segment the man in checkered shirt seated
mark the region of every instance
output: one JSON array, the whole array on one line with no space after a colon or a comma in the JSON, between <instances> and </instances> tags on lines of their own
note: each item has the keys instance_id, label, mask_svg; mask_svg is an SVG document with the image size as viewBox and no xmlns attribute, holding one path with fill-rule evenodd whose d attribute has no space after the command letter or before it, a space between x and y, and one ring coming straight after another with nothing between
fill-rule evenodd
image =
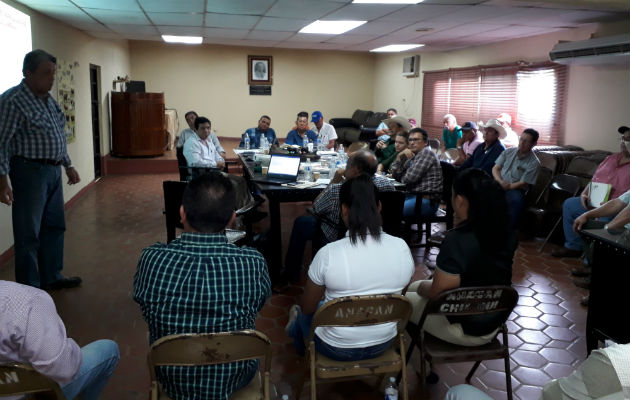
<instances>
[{"instance_id":1,"label":"man in checkered shirt seated","mask_svg":"<svg viewBox=\"0 0 630 400\"><path fill-rule=\"evenodd\" d=\"M191 180L184 193L180 213L184 230L181 237L167 244L157 243L143 250L134 279L134 300L139 303L144 318L148 325L151 343L166 335L185 333L207 333L254 329L256 316L272 293L265 259L257 250L228 243L224 230L235 220L235 192L230 180L218 172L213 171ZM258 360L250 360L217 365L186 367L165 366L157 368L157 377L168 396L174 399L227 399L230 394L246 386L254 377L258 369Z\"/></svg>"}]
</instances>

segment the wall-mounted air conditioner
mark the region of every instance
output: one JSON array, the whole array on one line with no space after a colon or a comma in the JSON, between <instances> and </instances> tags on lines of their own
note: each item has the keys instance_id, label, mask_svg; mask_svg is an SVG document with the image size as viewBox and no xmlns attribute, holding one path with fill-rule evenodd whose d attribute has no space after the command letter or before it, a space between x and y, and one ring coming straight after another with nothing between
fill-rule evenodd
<instances>
[{"instance_id":1,"label":"wall-mounted air conditioner","mask_svg":"<svg viewBox=\"0 0 630 400\"><path fill-rule=\"evenodd\" d=\"M551 61L563 64L599 65L614 64L621 64L630 65L630 35L625 34L616 36L604 37L572 42L561 42L557 43L549 54Z\"/></svg>"},{"instance_id":2,"label":"wall-mounted air conditioner","mask_svg":"<svg viewBox=\"0 0 630 400\"><path fill-rule=\"evenodd\" d=\"M402 75L409 77L415 77L419 75L420 65L420 55L412 55L414 56L405 57L403 60L403 71Z\"/></svg>"}]
</instances>

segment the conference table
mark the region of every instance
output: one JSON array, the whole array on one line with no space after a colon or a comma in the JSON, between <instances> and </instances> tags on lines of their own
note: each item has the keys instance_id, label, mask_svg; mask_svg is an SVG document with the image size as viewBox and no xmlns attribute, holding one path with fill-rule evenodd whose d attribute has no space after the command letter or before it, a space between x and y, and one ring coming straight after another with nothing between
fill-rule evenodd
<instances>
[{"instance_id":1,"label":"conference table","mask_svg":"<svg viewBox=\"0 0 630 400\"><path fill-rule=\"evenodd\" d=\"M278 277L277 275L282 269L283 263L282 259L281 218L281 211L280 207L281 203L312 201L324 190L327 184L323 184L302 189L274 184L268 184L257 182L253 182L255 178L263 177L262 173L254 171L255 162L253 153L243 152L239 152L237 155L243 167L243 177L251 184L256 185L267 198L269 203L270 231L270 241L268 255L269 269L273 281Z\"/></svg>"},{"instance_id":2,"label":"conference table","mask_svg":"<svg viewBox=\"0 0 630 400\"><path fill-rule=\"evenodd\" d=\"M613 234L605 229L585 229L580 232L584 240L594 244L589 300L586 325L586 344L588 353L597 348L600 340L611 340L617 343L630 343L630 328L626 321L627 311L630 307L630 298L627 293L630 282L630 233L627 229L623 234Z\"/></svg>"}]
</instances>

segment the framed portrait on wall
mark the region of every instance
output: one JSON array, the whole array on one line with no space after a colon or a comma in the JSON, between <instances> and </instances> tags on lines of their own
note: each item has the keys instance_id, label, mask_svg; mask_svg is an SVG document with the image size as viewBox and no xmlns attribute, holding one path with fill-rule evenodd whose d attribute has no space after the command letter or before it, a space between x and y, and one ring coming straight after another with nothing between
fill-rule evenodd
<instances>
[{"instance_id":1,"label":"framed portrait on wall","mask_svg":"<svg viewBox=\"0 0 630 400\"><path fill-rule=\"evenodd\" d=\"M272 56L258 56L248 55L248 85L272 85Z\"/></svg>"}]
</instances>

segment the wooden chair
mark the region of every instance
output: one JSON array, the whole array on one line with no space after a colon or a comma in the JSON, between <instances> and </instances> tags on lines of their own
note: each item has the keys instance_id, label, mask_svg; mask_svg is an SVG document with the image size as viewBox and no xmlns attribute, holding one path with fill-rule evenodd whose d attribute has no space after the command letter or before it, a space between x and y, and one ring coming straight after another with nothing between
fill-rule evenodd
<instances>
[{"instance_id":1,"label":"wooden chair","mask_svg":"<svg viewBox=\"0 0 630 400\"><path fill-rule=\"evenodd\" d=\"M0 397L26 395L30 398L39 399L65 400L66 398L58 384L53 380L43 375L35 370L29 365L17 363L0 365Z\"/></svg>"},{"instance_id":2,"label":"wooden chair","mask_svg":"<svg viewBox=\"0 0 630 400\"><path fill-rule=\"evenodd\" d=\"M148 356L148 363L151 381L150 400L170 400L162 391L156 376L155 368L159 366L194 366L213 365L255 359L264 359L264 375L262 381L259 372L249 385L231 395L230 399L237 400L270 399L270 381L271 359L272 354L271 343L267 336L257 330L244 330L231 332L192 334L178 334L165 336L155 341L151 346Z\"/></svg>"},{"instance_id":3,"label":"wooden chair","mask_svg":"<svg viewBox=\"0 0 630 400\"><path fill-rule=\"evenodd\" d=\"M411 304L407 298L400 295L391 294L386 295L352 296L338 298L325 304L317 310L313 318L310 336L306 341L307 353L305 362L310 369L311 400L316 400L316 383L321 380L334 381L353 380L360 376L379 375L402 372L402 399L408 400L405 352L403 336L404 330L411 313ZM343 362L330 359L319 354L315 349L314 332L317 327L328 326L368 326L386 322L397 322L399 351L393 345L381 356L371 359ZM295 397L299 398L303 384L304 378L298 382Z\"/></svg>"},{"instance_id":4,"label":"wooden chair","mask_svg":"<svg viewBox=\"0 0 630 400\"><path fill-rule=\"evenodd\" d=\"M518 293L510 286L488 286L486 287L472 287L452 289L444 292L434 299L429 300L417 325L409 323L407 329L412 339L406 358L408 360L416 344L420 352L420 384L424 386L425 382L426 370L425 360L430 363L447 363L476 361L466 378L466 383L470 383L470 379L482 361L503 358L505 364L507 399L512 400L512 394L509 350L507 334L507 328L505 322L518 301ZM462 346L449 343L435 337L423 331L423 325L428 315L439 314L446 316L460 316L485 315L498 313L502 319L497 335L490 343L479 346ZM500 333L503 340L497 340Z\"/></svg>"},{"instance_id":5,"label":"wooden chair","mask_svg":"<svg viewBox=\"0 0 630 400\"><path fill-rule=\"evenodd\" d=\"M181 222L179 211L182 204L183 195L188 182L184 181L163 181L164 205L164 213L166 222L167 244L176 238L176 228L183 229ZM230 243L237 243L242 239L251 237L251 224L248 224L246 232L235 230L227 229L226 234ZM236 210L237 216L243 215L256 207L254 205L248 207Z\"/></svg>"}]
</instances>

